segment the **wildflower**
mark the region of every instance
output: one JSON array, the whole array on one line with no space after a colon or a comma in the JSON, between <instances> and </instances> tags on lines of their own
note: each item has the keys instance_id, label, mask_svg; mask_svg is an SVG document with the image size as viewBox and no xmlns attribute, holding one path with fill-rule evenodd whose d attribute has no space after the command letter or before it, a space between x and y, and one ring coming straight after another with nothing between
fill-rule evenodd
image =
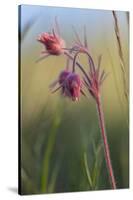
<instances>
[{"instance_id":1,"label":"wildflower","mask_svg":"<svg viewBox=\"0 0 133 200\"><path fill-rule=\"evenodd\" d=\"M47 52L48 53L52 55L59 55L63 53L63 48L65 47L65 43L64 40L55 33L53 29L53 33L43 33L39 35L37 40L43 44L44 44L45 48L46 48Z\"/></svg>"},{"instance_id":2,"label":"wildflower","mask_svg":"<svg viewBox=\"0 0 133 200\"><path fill-rule=\"evenodd\" d=\"M61 72L59 76L59 83L60 85L64 83L63 82L66 80L67 76L72 72L67 71L69 70L65 70Z\"/></svg>"},{"instance_id":3,"label":"wildflower","mask_svg":"<svg viewBox=\"0 0 133 200\"><path fill-rule=\"evenodd\" d=\"M53 89L57 84L58 82L59 86L56 89L51 92L53 93L59 90L60 89L61 89L61 93L63 96L71 98L74 101L80 100L79 99L81 92L83 95L82 89L81 91L82 83L79 75L73 72L67 71L69 70L65 70L61 72L57 81L56 81L50 85L50 88Z\"/></svg>"},{"instance_id":4,"label":"wildflower","mask_svg":"<svg viewBox=\"0 0 133 200\"><path fill-rule=\"evenodd\" d=\"M65 89L65 82L67 77L71 72L66 69L62 71L59 75L58 79L53 82L50 86L50 89L53 89L58 83L59 86L55 89L51 92L53 93L59 90L60 89L61 89L61 93L63 96Z\"/></svg>"},{"instance_id":5,"label":"wildflower","mask_svg":"<svg viewBox=\"0 0 133 200\"><path fill-rule=\"evenodd\" d=\"M51 86L52 89L58 82L59 86L59 87L52 92L55 92L60 89L61 89L61 94L72 99L74 101L80 100L79 99L79 98L82 93L85 97L86 96L83 90L82 89L82 83L84 84L95 101L98 115L99 122L99 126L101 133L103 144L105 156L106 163L112 188L116 190L116 184L112 166L110 155L109 147L108 143L106 130L105 128L104 113L102 109L101 98L100 90L101 86L107 75L103 69L102 71L100 67L101 59L101 55L99 58L98 63L98 67L95 66L93 59L90 54L88 49L86 33L86 31L84 28L84 43L81 42L79 37L77 33L75 31L75 33L77 40L76 44L70 49L70 53L66 52L63 53L68 57L68 62L70 58L73 62L72 72L68 70L68 67L59 74L58 80L55 81ZM41 34L37 41L39 41L45 45L47 52L46 56L50 54L55 55L59 55L63 52L64 42L61 38L56 35L54 31L53 30L53 34L49 33L45 33ZM75 61L79 53L83 53L87 55L89 64L89 69L90 69L89 73L86 73L86 72L82 66L82 65ZM77 65L84 75L83 80L82 82L79 75L75 73L75 69ZM74 52L76 52L74 56L74 57L69 54Z\"/></svg>"},{"instance_id":6,"label":"wildflower","mask_svg":"<svg viewBox=\"0 0 133 200\"><path fill-rule=\"evenodd\" d=\"M80 100L79 99L81 92L82 83L79 75L74 72L73 72L69 74L66 79L64 83L64 92L65 96L71 97L70 98L74 101Z\"/></svg>"}]
</instances>

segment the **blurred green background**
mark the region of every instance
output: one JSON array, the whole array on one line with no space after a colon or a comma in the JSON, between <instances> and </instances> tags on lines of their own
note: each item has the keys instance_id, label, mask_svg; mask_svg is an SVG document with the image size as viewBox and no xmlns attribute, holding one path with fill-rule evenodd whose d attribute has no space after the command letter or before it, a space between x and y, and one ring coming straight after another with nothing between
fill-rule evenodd
<instances>
[{"instance_id":1,"label":"blurred green background","mask_svg":"<svg viewBox=\"0 0 133 200\"><path fill-rule=\"evenodd\" d=\"M99 127L95 103L91 96L89 100L81 96L80 102L72 102L68 99L61 97L59 92L51 94L49 90L49 85L57 78L59 73L66 66L66 60L64 56L52 56L38 63L34 63L40 55L43 46L35 40L39 33L50 31L54 24L55 16L59 17L58 18L62 36L66 42L66 46L70 47L75 38L72 27L74 25L82 40L83 38L83 27L86 25L89 50L97 64L98 55L103 54L101 66L110 73L102 88L102 100L109 144L110 148L112 164L114 169L114 173L116 178L117 188L129 188L129 138L128 115L128 102L124 94L123 80L115 31L114 19L111 11L52 7L23 5L21 8L20 26L21 30L21 61L20 65L21 75L21 181L21 193L24 194L50 193L55 192L68 192L92 190L110 189L109 181L103 153L102 142ZM129 68L128 57L129 53L128 32L128 13L120 11L116 11L120 34L122 48L125 64L125 75L128 86L128 78ZM88 70L87 60L85 56L81 56L80 59L86 70Z\"/></svg>"}]
</instances>

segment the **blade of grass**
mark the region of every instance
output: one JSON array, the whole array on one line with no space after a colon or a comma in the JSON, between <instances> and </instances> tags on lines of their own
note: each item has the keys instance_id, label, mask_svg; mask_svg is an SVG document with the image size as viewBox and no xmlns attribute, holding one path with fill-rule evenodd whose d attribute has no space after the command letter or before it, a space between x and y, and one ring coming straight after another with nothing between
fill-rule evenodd
<instances>
[{"instance_id":1,"label":"blade of grass","mask_svg":"<svg viewBox=\"0 0 133 200\"><path fill-rule=\"evenodd\" d=\"M120 36L120 32L118 23L118 19L115 11L112 11L113 16L114 20L114 26L115 32L117 43L118 48L118 52L120 60L121 72L122 72L123 84L125 97L128 102L128 97L127 84L127 80L125 68L125 63L123 54L121 40Z\"/></svg>"},{"instance_id":2,"label":"blade of grass","mask_svg":"<svg viewBox=\"0 0 133 200\"><path fill-rule=\"evenodd\" d=\"M91 175L88 165L87 159L87 155L85 151L84 154L84 164L87 177L90 188L93 189L93 187Z\"/></svg>"},{"instance_id":3,"label":"blade of grass","mask_svg":"<svg viewBox=\"0 0 133 200\"><path fill-rule=\"evenodd\" d=\"M96 149L95 145L93 141L93 150L95 155L94 168L93 166L92 177L92 182L94 189L97 189L98 185L97 184L100 173L100 167L102 160L100 156L101 148L102 150L102 146L100 143L99 145Z\"/></svg>"},{"instance_id":4,"label":"blade of grass","mask_svg":"<svg viewBox=\"0 0 133 200\"><path fill-rule=\"evenodd\" d=\"M126 112L124 108L124 104L125 105L123 101L122 100L121 93L119 89L119 87L117 83L117 76L115 70L114 64L113 63L113 59L108 48L107 47L107 51L110 59L111 66L112 68L114 81L117 93L119 103L121 111L122 111L122 113L125 117L125 119L128 127L128 117L126 116Z\"/></svg>"},{"instance_id":5,"label":"blade of grass","mask_svg":"<svg viewBox=\"0 0 133 200\"><path fill-rule=\"evenodd\" d=\"M55 140L58 128L60 124L60 120L61 121L59 116L55 115L51 130L49 134L49 136L46 150L45 151L45 152L42 165L41 183L41 192L45 193L46 191L47 193L48 187L47 189L48 185L49 172L50 162L50 161L53 149L55 142Z\"/></svg>"},{"instance_id":6,"label":"blade of grass","mask_svg":"<svg viewBox=\"0 0 133 200\"><path fill-rule=\"evenodd\" d=\"M55 189L55 186L58 174L59 170L59 163L56 163L56 164L53 171L51 176L49 185L48 186L48 193L53 193Z\"/></svg>"}]
</instances>

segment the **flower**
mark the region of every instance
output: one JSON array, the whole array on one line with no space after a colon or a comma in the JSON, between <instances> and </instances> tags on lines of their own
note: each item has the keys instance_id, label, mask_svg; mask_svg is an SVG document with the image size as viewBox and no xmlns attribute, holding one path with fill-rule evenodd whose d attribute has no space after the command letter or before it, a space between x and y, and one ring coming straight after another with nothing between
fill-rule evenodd
<instances>
[{"instance_id":1,"label":"flower","mask_svg":"<svg viewBox=\"0 0 133 200\"><path fill-rule=\"evenodd\" d=\"M65 80L64 85L64 92L65 96L71 97L70 98L74 101L80 100L79 99L81 92L82 83L79 75L74 72L71 72L67 77Z\"/></svg>"},{"instance_id":2,"label":"flower","mask_svg":"<svg viewBox=\"0 0 133 200\"><path fill-rule=\"evenodd\" d=\"M63 83L66 79L67 77L71 72L67 70L64 70L60 73L59 78L59 83L60 85L63 84Z\"/></svg>"},{"instance_id":3,"label":"flower","mask_svg":"<svg viewBox=\"0 0 133 200\"><path fill-rule=\"evenodd\" d=\"M47 51L43 53L47 53L53 55L58 55L62 54L64 50L63 48L65 48L65 43L63 39L57 34L56 34L53 29L53 33L43 33L38 36L37 40L45 46L46 50Z\"/></svg>"},{"instance_id":4,"label":"flower","mask_svg":"<svg viewBox=\"0 0 133 200\"><path fill-rule=\"evenodd\" d=\"M59 80L58 80L60 85L62 89L61 94L65 96L66 96L65 91L65 89L66 85L65 87L66 83L67 82L65 82L67 78L69 75L70 73L71 75L71 72L67 70L65 70L61 72L59 76Z\"/></svg>"},{"instance_id":5,"label":"flower","mask_svg":"<svg viewBox=\"0 0 133 200\"><path fill-rule=\"evenodd\" d=\"M65 88L65 81L67 77L71 72L66 69L64 70L59 74L58 79L53 82L50 86L50 89L53 89L58 83L59 86L55 89L51 92L53 93L59 90L60 88L61 90L61 94L65 96L64 94Z\"/></svg>"},{"instance_id":6,"label":"flower","mask_svg":"<svg viewBox=\"0 0 133 200\"><path fill-rule=\"evenodd\" d=\"M80 94L81 93L83 94L81 89L82 83L79 75L74 72L71 72L67 70L63 70L60 74L58 80L51 84L50 88L53 89L56 85L58 82L59 86L60 87L58 87L54 90L51 92L53 93L59 90L60 89L61 89L61 93L63 96L71 98L74 102L75 101L79 100Z\"/></svg>"}]
</instances>

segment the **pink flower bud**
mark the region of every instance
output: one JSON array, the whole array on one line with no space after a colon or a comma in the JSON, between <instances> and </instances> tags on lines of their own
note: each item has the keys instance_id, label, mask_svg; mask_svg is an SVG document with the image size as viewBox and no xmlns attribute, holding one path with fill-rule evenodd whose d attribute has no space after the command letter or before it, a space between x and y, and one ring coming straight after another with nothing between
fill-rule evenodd
<instances>
[{"instance_id":1,"label":"pink flower bud","mask_svg":"<svg viewBox=\"0 0 133 200\"><path fill-rule=\"evenodd\" d=\"M64 40L57 35L53 32L54 33L44 33L40 34L37 40L43 44L44 44L45 47L48 53L52 55L59 55L63 53L63 48L65 47L65 43Z\"/></svg>"}]
</instances>

